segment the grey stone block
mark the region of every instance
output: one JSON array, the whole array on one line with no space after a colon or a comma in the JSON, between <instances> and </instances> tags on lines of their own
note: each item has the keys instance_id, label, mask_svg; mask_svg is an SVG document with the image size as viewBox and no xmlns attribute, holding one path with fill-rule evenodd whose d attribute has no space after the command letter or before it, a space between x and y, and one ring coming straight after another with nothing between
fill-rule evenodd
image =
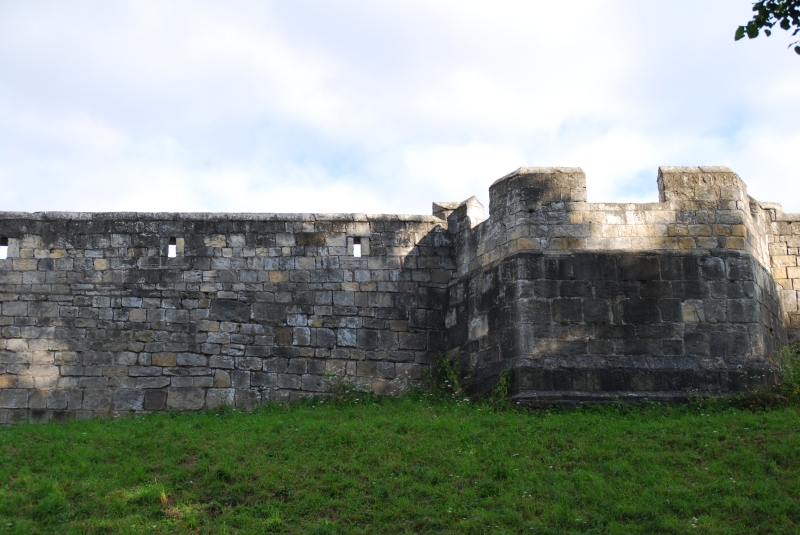
<instances>
[{"instance_id":1,"label":"grey stone block","mask_svg":"<svg viewBox=\"0 0 800 535\"><path fill-rule=\"evenodd\" d=\"M181 410L198 410L203 408L205 403L205 398L206 390L197 388L167 388L167 407L172 409Z\"/></svg>"},{"instance_id":2,"label":"grey stone block","mask_svg":"<svg viewBox=\"0 0 800 535\"><path fill-rule=\"evenodd\" d=\"M111 389L95 388L87 388L83 390L83 399L82 408L85 410L106 411L112 409L112 393Z\"/></svg>"},{"instance_id":3,"label":"grey stone block","mask_svg":"<svg viewBox=\"0 0 800 535\"><path fill-rule=\"evenodd\" d=\"M213 388L208 390L206 397L206 407L210 409L218 408L224 406L231 407L235 407L235 394L236 390L232 388Z\"/></svg>"},{"instance_id":4,"label":"grey stone block","mask_svg":"<svg viewBox=\"0 0 800 535\"><path fill-rule=\"evenodd\" d=\"M163 410L167 408L167 390L145 390L144 407L145 410Z\"/></svg>"},{"instance_id":5,"label":"grey stone block","mask_svg":"<svg viewBox=\"0 0 800 535\"><path fill-rule=\"evenodd\" d=\"M215 300L211 303L210 318L217 321L245 322L249 320L251 315L251 310L249 304L238 301L218 299L220 300Z\"/></svg>"},{"instance_id":6,"label":"grey stone block","mask_svg":"<svg viewBox=\"0 0 800 535\"><path fill-rule=\"evenodd\" d=\"M144 391L133 389L116 389L113 394L113 408L117 411L135 411L142 410L144 402Z\"/></svg>"}]
</instances>

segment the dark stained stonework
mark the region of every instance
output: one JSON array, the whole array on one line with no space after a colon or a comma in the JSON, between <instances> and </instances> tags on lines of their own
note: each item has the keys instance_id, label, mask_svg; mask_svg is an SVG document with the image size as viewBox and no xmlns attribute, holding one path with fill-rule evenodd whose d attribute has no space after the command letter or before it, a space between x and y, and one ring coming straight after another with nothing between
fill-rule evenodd
<instances>
[{"instance_id":1,"label":"dark stained stonework","mask_svg":"<svg viewBox=\"0 0 800 535\"><path fill-rule=\"evenodd\" d=\"M593 204L586 202L585 176L579 168L521 168L490 187L490 219L483 221L483 208L474 197L461 203L433 203L433 216L371 216L359 214L260 214L0 213L0 237L8 238L7 258L0 262L0 423L229 406L252 408L264 402L328 394L337 383L391 395L419 382L437 354L449 348L475 379L469 393L478 397L493 390L501 373L512 373L512 400L533 405L652 399L679 400L691 395L725 395L779 380L769 360L777 348L800 335L800 265L800 218L749 197L739 177L725 167L662 168L658 178L661 202L649 204ZM178 257L167 258L168 244L175 244ZM353 243L361 244L362 257L353 256Z\"/></svg>"}]
</instances>

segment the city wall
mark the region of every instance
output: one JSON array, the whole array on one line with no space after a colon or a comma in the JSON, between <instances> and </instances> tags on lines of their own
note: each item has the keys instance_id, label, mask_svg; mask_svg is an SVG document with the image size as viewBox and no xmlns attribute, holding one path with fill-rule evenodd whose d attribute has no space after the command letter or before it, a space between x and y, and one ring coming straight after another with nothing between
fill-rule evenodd
<instances>
[{"instance_id":1,"label":"city wall","mask_svg":"<svg viewBox=\"0 0 800 535\"><path fill-rule=\"evenodd\" d=\"M754 201L737 175L725 167L661 168L658 175L660 202L649 204L588 204L583 171L576 168L522 168L498 180L490 188L490 218L475 197L461 203L433 203L433 216L332 214L0 213L0 234L7 258L0 261L0 424L31 418L42 420L170 409L194 410L224 405L252 408L262 403L325 394L340 385L392 395L421 380L437 354L449 349L472 379L470 394L480 396L495 388L502 374L510 374L512 399L527 404L596 402L611 399L681 399L693 392L724 395L776 381L769 359L780 345L799 338L800 215L783 214L779 205Z\"/></svg>"}]
</instances>

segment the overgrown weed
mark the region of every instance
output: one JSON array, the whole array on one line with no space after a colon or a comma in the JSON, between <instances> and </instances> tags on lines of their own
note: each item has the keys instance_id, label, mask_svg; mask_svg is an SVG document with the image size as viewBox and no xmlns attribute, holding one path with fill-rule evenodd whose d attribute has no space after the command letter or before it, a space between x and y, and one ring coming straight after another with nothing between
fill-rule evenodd
<instances>
[{"instance_id":1,"label":"overgrown weed","mask_svg":"<svg viewBox=\"0 0 800 535\"><path fill-rule=\"evenodd\" d=\"M796 400L800 397L800 343L795 343L780 348L773 359L781 374L781 381L778 387L778 391L789 398Z\"/></svg>"}]
</instances>

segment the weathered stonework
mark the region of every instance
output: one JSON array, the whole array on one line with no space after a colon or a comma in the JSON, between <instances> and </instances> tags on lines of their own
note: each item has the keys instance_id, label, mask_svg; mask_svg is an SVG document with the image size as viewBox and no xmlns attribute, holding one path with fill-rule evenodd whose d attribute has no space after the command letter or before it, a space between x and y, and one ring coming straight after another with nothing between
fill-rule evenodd
<instances>
[{"instance_id":1,"label":"weathered stonework","mask_svg":"<svg viewBox=\"0 0 800 535\"><path fill-rule=\"evenodd\" d=\"M0 260L0 424L26 418L53 419L168 409L189 410L228 405L250 408L266 401L324 394L337 382L381 393L396 393L420 379L436 353L451 348L476 378L472 393L482 395L496 386L499 374L511 369L513 398L523 403L569 403L620 398L676 399L691 391L730 393L776 380L768 359L780 345L799 336L800 216L784 214L778 205L754 201L737 175L725 167L661 168L658 179L661 202L649 204L588 204L583 171L576 168L521 168L490 187L490 218L483 222L483 208L474 197L461 203L433 203L434 216L384 216L329 214L0 213L0 236L7 239L7 259ZM362 257L354 257L354 243L361 243ZM170 242L178 256L167 257Z\"/></svg>"}]
</instances>

